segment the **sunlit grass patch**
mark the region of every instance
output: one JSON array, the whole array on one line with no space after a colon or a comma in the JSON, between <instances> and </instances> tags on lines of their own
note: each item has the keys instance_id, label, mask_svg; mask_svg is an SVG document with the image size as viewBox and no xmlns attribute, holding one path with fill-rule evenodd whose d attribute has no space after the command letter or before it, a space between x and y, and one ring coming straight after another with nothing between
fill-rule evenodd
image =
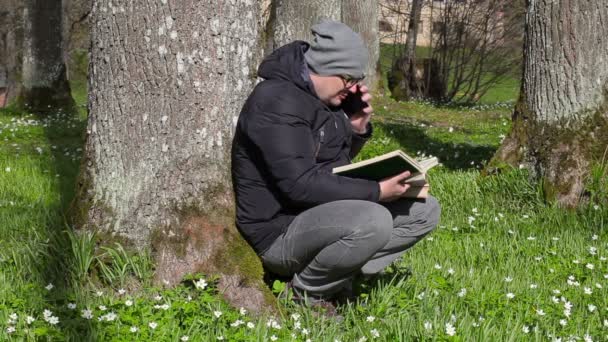
<instances>
[{"instance_id":1,"label":"sunlit grass patch","mask_svg":"<svg viewBox=\"0 0 608 342\"><path fill-rule=\"evenodd\" d=\"M98 238L90 234L74 234L64 219L65 209L74 196L74 184L83 147L85 117L56 113L45 118L18 112L0 111L0 340L46 340L208 341L213 340L248 341L408 341L417 340L462 341L582 340L586 337L595 341L608 339L608 246L605 166L595 166L590 182L591 201L570 212L544 202L538 185L529 181L526 170L515 169L493 177L481 177L479 171L509 129L509 109L504 104L479 108L439 107L422 103L397 103L378 98L374 135L362 152L361 159L400 148L417 157L437 155L444 165L430 171L431 191L443 206L440 226L374 282L359 286L359 303L340 307L344 321L330 320L310 309L280 301L281 313L257 316L226 304L219 295L213 275L192 275L176 288L162 289L151 286L153 268L149 251L134 253L114 244L97 247Z\"/></svg>"}]
</instances>

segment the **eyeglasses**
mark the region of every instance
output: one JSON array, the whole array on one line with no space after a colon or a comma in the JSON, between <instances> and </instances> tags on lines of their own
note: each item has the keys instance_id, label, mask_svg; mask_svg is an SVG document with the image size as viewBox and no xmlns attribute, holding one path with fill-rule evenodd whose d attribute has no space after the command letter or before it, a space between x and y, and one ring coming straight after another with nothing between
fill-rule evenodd
<instances>
[{"instance_id":1,"label":"eyeglasses","mask_svg":"<svg viewBox=\"0 0 608 342\"><path fill-rule=\"evenodd\" d=\"M345 89L351 88L353 86L357 84L363 80L364 78L364 76L360 78L354 78L348 75L339 75L343 83Z\"/></svg>"}]
</instances>

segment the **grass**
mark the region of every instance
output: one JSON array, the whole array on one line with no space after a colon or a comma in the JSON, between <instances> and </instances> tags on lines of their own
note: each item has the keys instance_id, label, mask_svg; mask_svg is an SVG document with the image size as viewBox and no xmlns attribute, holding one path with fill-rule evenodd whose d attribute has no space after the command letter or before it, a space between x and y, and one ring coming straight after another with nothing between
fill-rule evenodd
<instances>
[{"instance_id":1,"label":"grass","mask_svg":"<svg viewBox=\"0 0 608 342\"><path fill-rule=\"evenodd\" d=\"M431 172L432 192L442 204L442 220L439 228L411 250L374 283L359 285L359 299L367 304L340 307L345 320L340 323L315 316L310 310L283 302L284 314L278 317L256 316L228 307L219 297L213 275L191 275L174 290L151 287L153 268L149 254L133 255L117 244L99 248L94 234L75 235L63 218L74 196L74 186L83 146L87 115L56 113L43 118L14 110L0 110L0 340L31 341L45 340L180 341L207 341L221 338L233 341L334 341L360 341L365 340L392 341L430 340L435 341L540 341L558 339L608 340L608 254L606 169L598 166L590 183L596 200L574 211L565 211L543 201L539 186L529 182L525 170L513 170L491 178L481 178L478 171L491 156L510 127L510 108L504 104L480 105L476 107L436 106L423 102L399 103L382 97L376 99L375 134L360 155L364 157L400 148L416 155L437 155L444 164ZM404 277L406 266L414 273Z\"/></svg>"}]
</instances>

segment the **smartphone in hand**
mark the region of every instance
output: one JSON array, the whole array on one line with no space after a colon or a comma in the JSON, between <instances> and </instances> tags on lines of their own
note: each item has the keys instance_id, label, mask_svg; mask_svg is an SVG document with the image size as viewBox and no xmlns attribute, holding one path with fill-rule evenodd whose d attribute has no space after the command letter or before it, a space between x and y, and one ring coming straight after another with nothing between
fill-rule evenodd
<instances>
[{"instance_id":1,"label":"smartphone in hand","mask_svg":"<svg viewBox=\"0 0 608 342\"><path fill-rule=\"evenodd\" d=\"M368 103L362 100L362 96L363 94L360 89L360 85L357 85L357 91L354 93L349 93L342 103L341 106L345 113L350 117L350 116L359 112L365 108L368 107Z\"/></svg>"}]
</instances>

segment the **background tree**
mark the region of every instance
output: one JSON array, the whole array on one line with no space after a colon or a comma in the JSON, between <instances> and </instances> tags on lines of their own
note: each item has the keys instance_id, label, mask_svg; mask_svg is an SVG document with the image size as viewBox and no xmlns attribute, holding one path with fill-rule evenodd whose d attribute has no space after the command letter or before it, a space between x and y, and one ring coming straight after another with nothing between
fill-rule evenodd
<instances>
[{"instance_id":1,"label":"background tree","mask_svg":"<svg viewBox=\"0 0 608 342\"><path fill-rule=\"evenodd\" d=\"M418 30L422 8L424 0L413 0L411 4L408 22L408 27L405 46L402 52L398 57L394 59L390 72L388 76L389 82L389 87L394 97L403 100L409 100L412 96L411 92L415 92L416 97L423 95L416 91L420 88L417 83L415 65Z\"/></svg>"},{"instance_id":2,"label":"background tree","mask_svg":"<svg viewBox=\"0 0 608 342\"><path fill-rule=\"evenodd\" d=\"M443 92L440 97L441 101L470 102L476 102L487 92L489 88L506 78L519 72L521 63L521 44L523 33L523 1L489 0L463 2L451 0L438 7L438 21L433 23L436 34L433 40L432 51L432 58L438 62Z\"/></svg>"},{"instance_id":3,"label":"background tree","mask_svg":"<svg viewBox=\"0 0 608 342\"><path fill-rule=\"evenodd\" d=\"M569 207L576 206L585 190L585 182L594 162L601 160L605 163L605 156L608 145L608 18L608 8L603 0L581 1L558 0L553 2L529 1L527 9L523 80L520 98L513 115L513 129L495 156L494 166L504 162L514 165L523 164L528 166L534 176L542 180L546 197L555 198L561 205Z\"/></svg>"},{"instance_id":4,"label":"background tree","mask_svg":"<svg viewBox=\"0 0 608 342\"><path fill-rule=\"evenodd\" d=\"M46 111L49 107L53 108L58 107L71 108L73 104L69 84L66 77L66 70L64 60L62 36L62 0L26 0L24 4L24 33L21 84L22 89L20 93L21 103L35 111Z\"/></svg>"},{"instance_id":5,"label":"background tree","mask_svg":"<svg viewBox=\"0 0 608 342\"><path fill-rule=\"evenodd\" d=\"M368 49L369 55L369 62L367 67L365 83L373 89L377 89L382 86L377 83L381 80L379 73L380 71L378 63L380 52L378 25L379 7L377 1L342 0L342 22L348 25L356 32L360 33Z\"/></svg>"},{"instance_id":6,"label":"background tree","mask_svg":"<svg viewBox=\"0 0 608 342\"><path fill-rule=\"evenodd\" d=\"M18 96L19 84L21 72L23 49L23 12L24 6L22 1L18 0L3 0L0 10L0 107L2 107Z\"/></svg>"},{"instance_id":7,"label":"background tree","mask_svg":"<svg viewBox=\"0 0 608 342\"><path fill-rule=\"evenodd\" d=\"M378 22L378 3L373 1L338 0L322 1L318 0L310 1L285 0L281 1L272 1L270 19L266 28L268 39L265 53L270 53L275 49L294 40L312 41L311 26L323 19L330 19L344 22L361 35L369 50L369 62L366 73L366 83L373 89L376 85L378 79L377 72L377 64L379 57Z\"/></svg>"},{"instance_id":8,"label":"background tree","mask_svg":"<svg viewBox=\"0 0 608 342\"><path fill-rule=\"evenodd\" d=\"M118 3L110 0L95 0L91 12L92 44L89 79L89 117L83 168L79 180L75 222L78 226L96 230L104 241L119 240L125 245L140 249L152 248L156 264L156 280L159 284L174 285L187 273L198 272L221 274L219 286L225 297L234 304L258 311L264 302L261 284L262 272L259 260L234 228L234 207L230 175L230 151L234 125L242 104L254 85L259 53L263 45L258 28L264 24L257 21L263 11L258 2L245 1L139 0Z\"/></svg>"}]
</instances>

